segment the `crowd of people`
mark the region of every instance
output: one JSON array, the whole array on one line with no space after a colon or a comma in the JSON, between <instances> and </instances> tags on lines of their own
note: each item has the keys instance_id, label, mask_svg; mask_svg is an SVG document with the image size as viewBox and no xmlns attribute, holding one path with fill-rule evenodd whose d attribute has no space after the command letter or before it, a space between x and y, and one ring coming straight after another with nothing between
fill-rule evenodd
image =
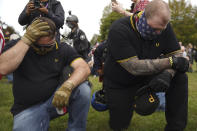
<instances>
[{"instance_id":1,"label":"crowd of people","mask_svg":"<svg viewBox=\"0 0 197 131\"><path fill-rule=\"evenodd\" d=\"M197 50L196 46L194 46L190 43L187 44L187 46L184 46L180 40L179 45L181 46L181 50L183 54L183 56L187 58L189 61L189 67L188 72L192 73L193 72L197 72L197 70L194 70L193 69L194 60L196 64L197 62ZM196 65L196 69L197 69L197 63Z\"/></svg>"},{"instance_id":2,"label":"crowd of people","mask_svg":"<svg viewBox=\"0 0 197 131\"><path fill-rule=\"evenodd\" d=\"M168 4L162 0L133 0L130 11L122 8L120 3L116 2L112 2L112 10L122 14L125 16L113 22L109 30L108 38L90 50L90 44L84 32L78 26L78 17L70 12L66 20L66 24L72 31L66 36L61 36L72 41L72 45L60 41L60 34L59 29L64 25L64 9L59 1L55 0L40 0L36 1L29 1L20 15L18 19L19 24L26 27L24 35L20 37L15 34L11 35L9 41L5 43L4 35L0 31L0 71L0 75L5 76L12 76L14 103L11 109L13 116L13 131L47 131L51 120L69 113L67 131L85 131L90 104L98 111L109 111L109 125L112 130L117 131L122 131L129 127L134 111L141 115L149 115L158 110L165 111L166 117L166 122L165 131L183 131L187 125L188 107L188 80L186 71L193 72L192 67L195 51L190 43L186 49L177 39L170 23L171 16ZM93 73L99 76L99 81L103 83L101 90L95 92L91 99L91 85L87 77L91 74L91 68Z\"/></svg>"}]
</instances>

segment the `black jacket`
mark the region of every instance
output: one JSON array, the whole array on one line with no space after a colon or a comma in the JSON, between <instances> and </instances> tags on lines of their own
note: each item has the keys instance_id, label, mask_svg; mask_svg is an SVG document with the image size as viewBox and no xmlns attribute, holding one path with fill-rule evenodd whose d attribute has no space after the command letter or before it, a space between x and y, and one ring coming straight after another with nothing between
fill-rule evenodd
<instances>
[{"instance_id":1,"label":"black jacket","mask_svg":"<svg viewBox=\"0 0 197 131\"><path fill-rule=\"evenodd\" d=\"M57 29L58 29L64 25L64 18L65 20L64 13L65 15L64 10L60 2L55 0L49 0L48 7L48 12L49 10L48 14L45 14L38 11L36 11L32 13L28 16L26 13L26 11L27 5L24 9L20 15L18 19L19 24L22 25L27 25L31 24L32 20L37 17L41 15L41 16L50 18L51 19L55 22Z\"/></svg>"},{"instance_id":2,"label":"black jacket","mask_svg":"<svg viewBox=\"0 0 197 131\"><path fill-rule=\"evenodd\" d=\"M77 28L74 32L69 33L67 37L69 38L67 39L72 39L73 41L73 45L77 52L87 61L89 61L88 52L89 54L90 48L90 44L85 34L81 29Z\"/></svg>"}]
</instances>

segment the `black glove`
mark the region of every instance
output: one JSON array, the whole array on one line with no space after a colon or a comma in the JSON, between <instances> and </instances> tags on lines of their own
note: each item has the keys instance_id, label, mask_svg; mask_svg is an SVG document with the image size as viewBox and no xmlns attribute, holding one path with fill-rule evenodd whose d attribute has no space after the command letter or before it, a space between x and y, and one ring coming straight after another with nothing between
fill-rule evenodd
<instances>
[{"instance_id":1,"label":"black glove","mask_svg":"<svg viewBox=\"0 0 197 131\"><path fill-rule=\"evenodd\" d=\"M182 57L178 57L172 56L173 57L169 57L170 63L172 67L172 69L173 69L179 72L184 73L188 71L189 67L189 62L186 58Z\"/></svg>"},{"instance_id":2,"label":"black glove","mask_svg":"<svg viewBox=\"0 0 197 131\"><path fill-rule=\"evenodd\" d=\"M150 81L149 85L152 91L157 92L163 92L168 91L166 90L170 87L170 83L172 79L172 75L168 72L167 71L163 71L163 72L157 75Z\"/></svg>"}]
</instances>

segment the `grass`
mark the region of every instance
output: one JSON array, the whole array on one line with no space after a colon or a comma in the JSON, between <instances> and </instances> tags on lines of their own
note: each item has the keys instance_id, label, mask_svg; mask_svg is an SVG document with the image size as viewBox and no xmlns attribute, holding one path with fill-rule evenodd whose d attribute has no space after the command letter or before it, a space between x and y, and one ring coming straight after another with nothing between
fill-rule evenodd
<instances>
[{"instance_id":1,"label":"grass","mask_svg":"<svg viewBox=\"0 0 197 131\"><path fill-rule=\"evenodd\" d=\"M7 79L3 78L0 82L0 131L11 131L12 129L13 122L13 118L10 112L11 105L13 104L12 88L11 84L7 83ZM128 131L159 131L163 130L166 123L165 119L165 115L164 112L156 112L152 114L153 115L142 117L135 113ZM197 77L197 73L195 72L193 73L188 73L189 81L189 107L188 112L189 110L188 122L187 127L185 131L197 131L197 83L196 81ZM108 122L109 116L107 111L105 112L99 112L95 111L91 106L90 108L87 121L87 131L111 131L109 127ZM64 131L67 126L67 122L68 114L66 114L66 115L51 121L49 131ZM95 90L99 90L102 84L98 82L98 78L90 77L90 80L93 84L92 94ZM194 70L196 70L195 67Z\"/></svg>"}]
</instances>

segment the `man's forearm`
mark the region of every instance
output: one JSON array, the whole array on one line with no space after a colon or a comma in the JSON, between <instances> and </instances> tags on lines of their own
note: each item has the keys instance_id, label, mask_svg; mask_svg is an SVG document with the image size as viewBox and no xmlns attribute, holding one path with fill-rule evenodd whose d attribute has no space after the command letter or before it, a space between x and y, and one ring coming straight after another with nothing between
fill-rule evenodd
<instances>
[{"instance_id":1,"label":"man's forearm","mask_svg":"<svg viewBox=\"0 0 197 131\"><path fill-rule=\"evenodd\" d=\"M66 81L68 81L74 84L75 88L77 86L84 81L87 80L87 79L90 74L90 69L88 65L84 60L80 59L73 63L74 66L71 65L72 68L73 66L74 71L71 75L70 78Z\"/></svg>"},{"instance_id":2,"label":"man's forearm","mask_svg":"<svg viewBox=\"0 0 197 131\"><path fill-rule=\"evenodd\" d=\"M172 68L171 67L171 66L168 58L158 59L152 59L140 60L136 57L137 58L133 58L125 62L121 62L120 65L129 72L134 75L150 75L158 73L166 69Z\"/></svg>"},{"instance_id":3,"label":"man's forearm","mask_svg":"<svg viewBox=\"0 0 197 131\"><path fill-rule=\"evenodd\" d=\"M0 74L4 75L9 74L9 73L14 71L19 65L22 61L25 55L29 48L30 47L26 44L21 40L17 43L17 44L5 52L1 55L0 56Z\"/></svg>"},{"instance_id":4,"label":"man's forearm","mask_svg":"<svg viewBox=\"0 0 197 131\"><path fill-rule=\"evenodd\" d=\"M134 14L129 12L130 11L124 10L121 14L125 16L130 16Z\"/></svg>"}]
</instances>

